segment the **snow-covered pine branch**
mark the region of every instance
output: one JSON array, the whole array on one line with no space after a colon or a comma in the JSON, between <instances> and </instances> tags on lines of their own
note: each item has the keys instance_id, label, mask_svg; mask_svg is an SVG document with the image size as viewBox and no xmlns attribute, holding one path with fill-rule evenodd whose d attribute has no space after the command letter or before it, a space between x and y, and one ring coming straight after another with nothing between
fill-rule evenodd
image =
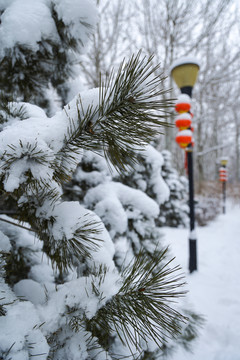
<instances>
[{"instance_id":1,"label":"snow-covered pine branch","mask_svg":"<svg viewBox=\"0 0 240 360\"><path fill-rule=\"evenodd\" d=\"M140 150L159 131L159 127L165 123L162 121L163 113L168 104L159 99L160 91L155 92L155 84L160 79L151 76L154 70L150 68L151 58L141 60L140 53L131 58L129 62L121 64L116 76L112 75L107 81L107 86L103 86L99 89L89 90L73 99L64 109L51 118L42 115L40 110L36 109L36 116L32 116L33 107L25 106L31 113L27 119L20 121L16 121L9 126L5 125L0 135L0 161L2 188L5 192L18 194L19 220L29 221L41 238L46 238L46 249L49 256L58 254L59 258L56 262L58 266L63 262L67 265L71 265L73 254L86 255L90 252L86 242L84 247L80 235L86 234L86 226L97 225L94 220L86 219L86 211L82 210L79 204L74 205L74 220L67 219L63 222L62 217L71 205L61 203L62 183L70 178L81 158L81 149L90 149L94 151L102 151L112 164L119 169L125 169L127 165L133 165L137 158L136 146ZM54 240L58 240L58 253L53 245ZM46 229L50 231L50 235L46 235ZM89 236L89 245L93 244ZM57 224L60 218L61 225ZM95 228L94 233L99 232Z\"/></svg>"},{"instance_id":2,"label":"snow-covered pine branch","mask_svg":"<svg viewBox=\"0 0 240 360\"><path fill-rule=\"evenodd\" d=\"M168 249L160 251L156 249L153 259L149 259L148 255L144 252L140 251L138 255L134 261L126 267L122 274L124 280L117 293L102 307L98 311L87 323L87 328L92 330L93 335L102 332L101 337L110 337L112 331L116 331L123 343L127 344L130 349L134 348L140 353L147 345L149 339L153 340L160 348L167 338L175 335L182 330L182 323L186 322L187 318L182 315L168 305L168 300L181 297L186 293L180 287L184 285L183 276L179 272L180 266L169 268L170 261L166 261L165 257Z\"/></svg>"},{"instance_id":3,"label":"snow-covered pine branch","mask_svg":"<svg viewBox=\"0 0 240 360\"><path fill-rule=\"evenodd\" d=\"M66 104L66 98L67 90L66 79L78 75L78 55L84 51L86 44L91 33L92 33L97 21L97 11L93 0L83 0L79 2L78 0L53 0L49 1L41 0L34 1L26 0L16 0L8 2L4 1L0 3L1 20L0 35L0 54L1 68L0 79L1 89L7 97L28 101L34 98L35 104L42 106L46 109L51 101L47 96L47 90L52 87L57 90L63 104Z\"/></svg>"},{"instance_id":4,"label":"snow-covered pine branch","mask_svg":"<svg viewBox=\"0 0 240 360\"><path fill-rule=\"evenodd\" d=\"M154 76L159 67L151 68L152 57L142 58L140 53L121 64L118 70L101 82L100 88L81 92L69 103L69 81L78 75L80 55L96 22L97 14L93 0L12 0L0 2L1 19L0 26L1 95L0 120L0 200L1 210L16 210L11 218L3 214L0 226L0 326L5 331L0 331L0 358L28 360L35 357L40 360L113 359L117 356L133 358L140 353L143 341L143 350L150 348L146 341L153 343L156 336L159 341L163 340L162 333L167 336L176 334L184 317L168 305L170 299L182 294L182 280L178 276L173 279L172 274L179 269L165 267L167 262L149 245L152 238L159 241L153 218L158 214L158 205L141 192L141 201L119 197L125 207L135 206L136 214L132 243L138 244L147 239L149 252L145 251L129 268L130 273L119 272L114 257L116 252L113 240L100 218L86 207L86 203L63 198L62 185L70 179L85 149L103 154L108 162L119 171L132 166L137 160L137 153L146 146L159 131L170 102L161 100L162 92L157 90L157 84L162 81L162 76ZM152 210L147 214L142 202L150 204ZM122 322L133 315L132 324ZM108 326L99 329L97 321ZM52 99L58 94L58 106ZM115 182L112 188L115 193L118 186ZM120 185L122 193L128 187ZM131 327L137 323L137 333ZM103 339L106 327L110 330ZM14 226L20 221L22 227ZM128 190L128 194L139 193ZM132 291L131 300L127 294ZM131 308L129 299L134 303ZM33 232L28 231L29 224ZM106 313L106 318L100 317Z\"/></svg>"}]
</instances>

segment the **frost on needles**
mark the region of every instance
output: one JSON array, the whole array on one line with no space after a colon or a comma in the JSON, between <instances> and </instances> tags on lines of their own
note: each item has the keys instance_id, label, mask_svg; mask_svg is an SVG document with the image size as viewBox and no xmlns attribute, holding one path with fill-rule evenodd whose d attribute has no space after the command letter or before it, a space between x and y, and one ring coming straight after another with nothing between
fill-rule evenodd
<instances>
[{"instance_id":1,"label":"frost on needles","mask_svg":"<svg viewBox=\"0 0 240 360\"><path fill-rule=\"evenodd\" d=\"M58 266L64 268L71 265L74 256L89 256L89 246L94 248L98 245L96 241L96 235L99 231L98 221L94 220L94 216L84 209L77 203L71 204L61 201L62 190L60 185L70 177L81 159L82 150L86 149L99 152L103 151L105 156L119 171L123 170L128 166L133 166L137 156L136 148L141 148L155 135L162 124L163 111L162 100L158 100L159 92L154 92L156 77L150 78L154 70L150 68L151 58L140 60L140 53L127 62L123 62L115 76L111 75L99 89L90 90L78 95L61 111L51 118L39 116L26 118L21 121L16 121L8 127L6 122L0 135L0 145L2 190L17 197L18 203L20 220L29 222L31 226L44 242L47 253ZM134 99L134 103L129 101L130 96ZM26 104L26 114L29 109Z\"/></svg>"},{"instance_id":2,"label":"frost on needles","mask_svg":"<svg viewBox=\"0 0 240 360\"><path fill-rule=\"evenodd\" d=\"M157 132L157 127L162 125L161 114L158 118L157 110L162 112L162 103L156 100L153 91L155 78L147 80L154 70L150 70L150 59L141 61L140 54L123 64L116 76L107 81L107 86L80 94L61 111L51 118L40 116L32 116L21 121L15 121L10 125L6 122L0 135L2 192L10 194L17 199L18 209L17 220L28 222L43 244L42 250L50 259L56 270L66 275L67 269L74 269L81 260L88 258L90 268L103 264L111 271L116 272L112 261L113 247L110 239L99 218L93 213L83 207L77 202L69 202L61 200L63 182L70 178L81 158L81 149L90 149L94 151L103 151L108 160L120 171L127 166L131 166L136 156L136 146L141 147ZM158 342L162 334L156 336L158 327L173 335L177 329L171 326L171 316L182 316L165 305L163 299L175 296L175 282L178 278L172 280L173 291L166 296L159 294L159 285L164 287L165 277L161 274L155 278L151 268L157 265L153 262L146 271L145 264L141 269L141 276L132 282L131 298L133 302L141 298L141 307L147 304L146 313L141 321L142 311L132 308L133 324L126 322L130 308L126 305L130 295L121 290L130 279L119 274L115 281L120 284L107 301L105 293L101 294L98 284L93 293L95 299L94 310L90 310L80 294L74 296L80 303L76 305L80 313L77 317L81 324L80 328L89 327L94 335L100 321L104 320L103 326L108 330L107 337L115 330L124 343L139 347L139 338L154 337ZM86 279L78 278L73 286L84 288L91 300L91 291L87 287ZM64 298L65 288L72 292L71 285L66 281L53 297ZM72 304L65 303L66 308L63 314L67 311L67 305L76 318L77 309L73 311ZM159 322L158 315L161 310L167 319ZM32 109L30 105L25 105L25 116ZM141 277L148 276L146 283L141 283ZM153 283L156 278L155 286L148 288L148 282ZM67 314L69 325L71 332L71 316ZM145 329L147 319L151 332ZM134 99L134 103L129 101L130 94ZM103 313L108 314L109 318L105 316L100 320ZM150 304L154 308L151 316ZM141 86L144 80L148 86ZM139 293L139 289L144 287L145 290ZM151 99L151 107L146 100ZM155 114L150 110L154 106ZM141 256L137 261L142 263ZM120 320L124 315L125 321ZM127 120L124 114L128 114ZM183 294L179 290L177 294ZM120 317L120 309L123 313Z\"/></svg>"},{"instance_id":3,"label":"frost on needles","mask_svg":"<svg viewBox=\"0 0 240 360\"><path fill-rule=\"evenodd\" d=\"M64 201L62 186L71 178L85 150L100 154L119 174L137 164L138 154L161 131L170 102L161 99L162 92L157 86L163 79L151 65L152 58L143 58L140 53L121 63L118 70L102 80L99 88L82 92L50 118L39 105L46 95L49 83L54 87L64 103L64 81L72 72L67 63L83 51L83 46L95 21L96 14L92 0L84 0L78 8L78 0L31 1L27 0L13 0L8 5L0 4L2 14L0 27L1 61L3 68L0 79L2 87L0 117L0 185L1 197L0 238L0 329L0 357L4 359L69 359L119 359L125 356L136 358L149 348L153 351L161 347L166 340L177 335L186 319L172 305L172 301L184 294L182 287L184 283L178 266L172 265L167 256L167 251L157 247L150 257L144 250L139 251L131 263L126 264L120 269L114 262L115 248L111 237L100 218L78 201ZM23 31L18 32L14 30L8 42L3 37L16 27L18 16L22 16L22 23L31 32L38 29L30 39ZM4 77L17 70L22 75L14 77L14 82L6 83ZM36 105L30 104L30 92L35 100ZM25 60L32 58L31 68ZM28 16L35 20L30 23Z\"/></svg>"}]
</instances>

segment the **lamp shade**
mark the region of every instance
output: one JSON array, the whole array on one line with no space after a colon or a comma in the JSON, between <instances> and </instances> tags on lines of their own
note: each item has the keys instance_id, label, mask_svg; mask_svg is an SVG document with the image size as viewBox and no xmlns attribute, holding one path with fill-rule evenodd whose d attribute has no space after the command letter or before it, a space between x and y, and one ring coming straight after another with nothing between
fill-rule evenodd
<instances>
[{"instance_id":1,"label":"lamp shade","mask_svg":"<svg viewBox=\"0 0 240 360\"><path fill-rule=\"evenodd\" d=\"M171 75L173 79L177 85L180 89L182 93L186 93L190 95L191 97L191 90L193 87L197 79L199 69L199 65L197 61L191 58L183 58L179 60L175 62L174 62L171 68Z\"/></svg>"},{"instance_id":2,"label":"lamp shade","mask_svg":"<svg viewBox=\"0 0 240 360\"><path fill-rule=\"evenodd\" d=\"M224 166L226 166L228 162L228 158L227 157L224 157L220 158L220 164Z\"/></svg>"}]
</instances>

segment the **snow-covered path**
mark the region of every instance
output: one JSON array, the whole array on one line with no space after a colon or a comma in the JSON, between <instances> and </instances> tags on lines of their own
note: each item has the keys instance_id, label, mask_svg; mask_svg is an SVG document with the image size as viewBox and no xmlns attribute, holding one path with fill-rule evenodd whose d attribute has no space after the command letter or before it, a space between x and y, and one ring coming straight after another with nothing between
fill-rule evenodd
<instances>
[{"instance_id":1,"label":"snow-covered path","mask_svg":"<svg viewBox=\"0 0 240 360\"><path fill-rule=\"evenodd\" d=\"M198 339L194 344L193 353L188 353L180 349L173 357L173 360L240 360L240 206L233 207L229 204L227 208L227 214L219 216L216 220L205 227L197 227L197 234L198 262L198 270L190 275L188 272L188 229L180 229L164 228L165 238L165 244L171 244L170 248L177 261L187 273L187 280L189 292L188 297L193 309L197 312L204 315L206 320L205 324Z\"/></svg>"}]
</instances>

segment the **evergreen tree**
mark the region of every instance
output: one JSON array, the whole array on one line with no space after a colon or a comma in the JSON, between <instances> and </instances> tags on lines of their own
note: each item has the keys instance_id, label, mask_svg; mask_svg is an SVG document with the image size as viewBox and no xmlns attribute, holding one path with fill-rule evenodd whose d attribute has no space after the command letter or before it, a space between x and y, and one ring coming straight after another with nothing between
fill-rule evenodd
<instances>
[{"instance_id":1,"label":"evergreen tree","mask_svg":"<svg viewBox=\"0 0 240 360\"><path fill-rule=\"evenodd\" d=\"M156 91L156 84L163 79L152 75L158 70L151 67L151 58L142 58L140 53L127 61L123 61L116 73L112 72L101 84L100 88L80 93L60 111L50 119L38 105L45 105L46 90L52 87L65 99L68 77L74 67L96 15L92 0L58 0L46 1L14 0L1 3L1 20L0 31L2 75L1 80L2 103L1 109L0 156L0 185L2 210L9 214L0 217L0 285L1 289L0 310L0 347L0 357L4 359L70 359L119 359L125 356L134 358L147 351L152 343L161 348L167 336L171 337L182 331L182 324L188 319L171 306L171 301L185 293L182 287L184 282L178 266L171 266L171 261L166 258L167 251L157 248L149 254L138 243L137 256L119 270L113 260L115 251L112 239L117 233L111 224L104 226L98 215L77 201L64 200L62 187L72 176L85 151L102 154L108 163L120 172L132 167L138 162L138 152L146 146L158 132L169 104L161 100L161 91ZM134 194L132 202L121 198L127 188L110 180L110 186L121 194L120 199L128 212L133 212L134 230L142 222L153 228L154 208L149 215L137 202ZM106 207L107 197L92 193L90 199L82 196L85 203L98 212L96 205L103 201ZM23 27L16 27L20 20ZM25 101L33 101L36 105L29 104ZM131 208L136 202L139 207ZM144 198L145 203L151 200Z\"/></svg>"},{"instance_id":2,"label":"evergreen tree","mask_svg":"<svg viewBox=\"0 0 240 360\"><path fill-rule=\"evenodd\" d=\"M168 186L170 191L170 195L168 200L162 203L160 207L160 216L158 220L158 225L163 226L168 226L175 227L182 226L186 227L188 224L189 215L188 198L188 180L183 176L179 176L177 170L172 167L172 161L170 152L166 150L161 152L164 160L162 168L162 176Z\"/></svg>"},{"instance_id":3,"label":"evergreen tree","mask_svg":"<svg viewBox=\"0 0 240 360\"><path fill-rule=\"evenodd\" d=\"M160 212L156 219L157 226L170 226L174 227L181 226L187 226L189 217L188 213L189 209L187 204L188 198L188 180L183 176L179 176L177 170L172 167L171 160L171 154L169 151L165 150L160 153L152 145L148 145L145 151L140 151L138 154L139 163L135 166L134 171L125 172L117 175L115 178L127 185L143 191L151 198L156 201L160 208Z\"/></svg>"},{"instance_id":4,"label":"evergreen tree","mask_svg":"<svg viewBox=\"0 0 240 360\"><path fill-rule=\"evenodd\" d=\"M75 173L71 182L64 187L65 191L64 195L67 199L78 200L83 203L86 207L96 212L103 222L109 233L115 245L115 262L120 268L126 259L130 260L133 256L137 256L142 249L152 254L159 244L161 236L160 231L156 228L155 219L159 213L159 207L157 203L142 191L131 186L119 182L120 177L117 171L110 171L109 167L105 159L91 152L86 151Z\"/></svg>"},{"instance_id":5,"label":"evergreen tree","mask_svg":"<svg viewBox=\"0 0 240 360\"><path fill-rule=\"evenodd\" d=\"M135 167L135 171L124 172L120 174L114 170L111 172L105 159L91 152L85 152L71 182L64 186L65 191L64 196L68 199L79 200L87 207L97 213L108 230L114 243L115 249L114 261L119 269L124 268L131 258L138 256L140 251L144 252L145 261L158 261L158 254L163 248L161 241L162 236L161 229L156 226L159 216L159 203L164 202L169 196L170 192L161 175L161 167L163 163L163 156L149 144L144 151L140 151L138 155L139 162ZM140 359L148 359L169 358L178 345L191 350L192 341L197 337L198 327L202 322L202 318L194 312L187 310L183 302L178 310L188 318L188 323L182 327L181 333L175 341L170 341L166 333L162 340L162 344L159 348L149 340L147 345L142 345L143 353ZM170 259L168 255L163 261L167 263Z\"/></svg>"},{"instance_id":6,"label":"evergreen tree","mask_svg":"<svg viewBox=\"0 0 240 360\"><path fill-rule=\"evenodd\" d=\"M68 88L66 80L75 76L78 72L78 59L83 50L92 28L96 22L97 14L93 1L89 0L85 2L53 0L47 2L42 0L33 1L27 0L16 0L12 1L1 1L0 5L1 19L1 30L0 41L1 49L0 60L1 68L0 81L1 91L7 99L30 102L48 109L51 101L47 96L50 89L54 89L59 95L63 104L65 106Z\"/></svg>"},{"instance_id":7,"label":"evergreen tree","mask_svg":"<svg viewBox=\"0 0 240 360\"><path fill-rule=\"evenodd\" d=\"M119 174L117 178L123 182L123 183L145 192L148 196L155 200L159 205L168 200L169 196L169 190L168 186L164 180L162 174L162 168L164 160L160 152L155 149L153 145L148 145L145 149L145 151L138 151L138 163L135 167L133 172L131 169L127 172Z\"/></svg>"}]
</instances>

